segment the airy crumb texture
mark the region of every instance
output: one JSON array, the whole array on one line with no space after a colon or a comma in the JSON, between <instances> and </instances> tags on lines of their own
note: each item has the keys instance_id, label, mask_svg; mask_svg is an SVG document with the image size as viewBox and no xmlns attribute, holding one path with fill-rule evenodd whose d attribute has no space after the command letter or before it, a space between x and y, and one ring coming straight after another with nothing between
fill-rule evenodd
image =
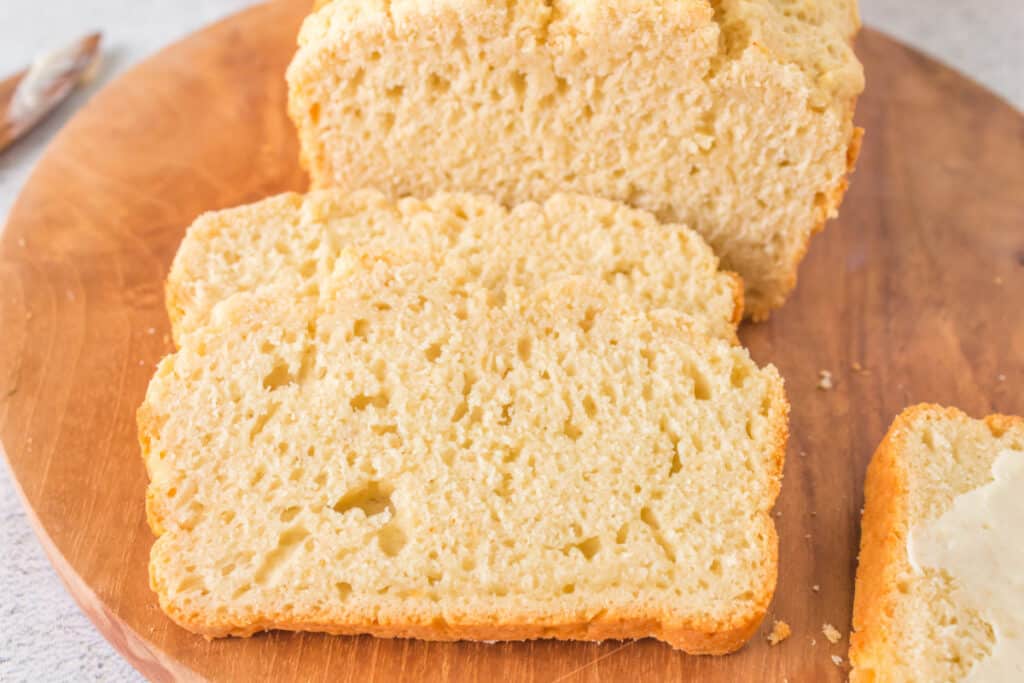
<instances>
[{"instance_id":1,"label":"airy crumb texture","mask_svg":"<svg viewBox=\"0 0 1024 683\"><path fill-rule=\"evenodd\" d=\"M758 319L780 304L795 284L797 267L812 235L837 213L859 146L860 132L852 123L855 102L864 85L863 70L850 45L859 24L855 0L611 0L603 3L580 0L435 0L339 2L326 3L302 25L298 50L288 70L289 113L297 126L303 158L315 187L375 187L398 196L426 196L438 190L485 192L507 205L546 198L552 191L569 191L618 200L653 212L664 221L691 225L708 240L728 268L744 277L749 312Z\"/></svg>"},{"instance_id":2,"label":"airy crumb texture","mask_svg":"<svg viewBox=\"0 0 1024 683\"><path fill-rule=\"evenodd\" d=\"M140 444L151 480L146 499L149 522L159 536L151 552L150 577L163 609L183 627L210 636L242 635L273 628L440 639L627 638L654 636L688 652L723 653L736 649L756 631L774 592L778 541L770 512L779 490L789 414L781 379L772 366L760 370L741 347L693 333L682 314L665 309L651 312L619 306L612 285L577 278L526 293L510 287L499 303L485 287L438 278L432 266L359 257L313 301L273 291L237 295L217 307L209 325L187 336L181 349L161 362L139 413Z\"/></svg>"},{"instance_id":3,"label":"airy crumb texture","mask_svg":"<svg viewBox=\"0 0 1024 683\"><path fill-rule=\"evenodd\" d=\"M826 623L822 626L822 631L831 644L837 644L842 638L842 634L833 625Z\"/></svg>"},{"instance_id":4,"label":"airy crumb texture","mask_svg":"<svg viewBox=\"0 0 1024 683\"><path fill-rule=\"evenodd\" d=\"M859 565L857 572L850 654L852 681L864 683L928 681L938 683L961 682L976 662L990 653L995 639L992 628L975 610L957 602L950 575L927 567L919 574L909 563L907 545L910 530L920 523L940 518L951 506L956 497L992 481L991 466L1001 450L1024 450L1024 419L996 414L976 421L957 409L921 404L906 409L894 421L871 461L867 472Z\"/></svg>"},{"instance_id":5,"label":"airy crumb texture","mask_svg":"<svg viewBox=\"0 0 1024 683\"><path fill-rule=\"evenodd\" d=\"M775 620L772 629L766 637L770 645L774 646L791 636L791 627L785 621Z\"/></svg>"},{"instance_id":6,"label":"airy crumb texture","mask_svg":"<svg viewBox=\"0 0 1024 683\"><path fill-rule=\"evenodd\" d=\"M742 284L736 275L718 270L718 260L700 235L681 226L661 224L648 212L631 209L620 203L574 195L558 194L539 204L528 202L508 211L491 198L462 194L438 194L424 201L410 198L395 201L374 190L357 192L315 191L307 195L285 194L245 206L204 214L189 228L170 270L167 285L167 305L176 341L207 322L215 305L233 294L275 285L315 298L347 249L387 252L433 263L438 272L486 286L499 299L506 287L537 289L566 276L586 276L608 283L625 298L635 299L646 308L673 307L690 315L701 332L733 341L742 310Z\"/></svg>"}]
</instances>

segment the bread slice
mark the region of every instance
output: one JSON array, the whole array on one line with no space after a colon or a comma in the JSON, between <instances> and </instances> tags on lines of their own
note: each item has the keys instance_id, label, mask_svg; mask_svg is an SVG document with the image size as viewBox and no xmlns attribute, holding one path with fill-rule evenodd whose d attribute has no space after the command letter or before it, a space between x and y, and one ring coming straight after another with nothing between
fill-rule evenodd
<instances>
[{"instance_id":1,"label":"bread slice","mask_svg":"<svg viewBox=\"0 0 1024 683\"><path fill-rule=\"evenodd\" d=\"M624 308L601 281L569 280L525 293L512 288L502 303L474 283L446 282L425 264L393 265L360 257L318 301L266 290L236 295L217 308L209 324L186 336L181 350L161 361L139 412L140 443L151 481L146 497L150 525L159 536L151 551L150 578L164 611L185 628L208 636L245 635L268 628L445 640L558 638L588 640L653 636L692 653L728 653L754 633L773 595L778 543L770 511L779 490L789 412L780 377L772 366L760 370L741 347L691 333L682 313Z\"/></svg>"},{"instance_id":2,"label":"bread slice","mask_svg":"<svg viewBox=\"0 0 1024 683\"><path fill-rule=\"evenodd\" d=\"M290 114L297 126L303 159L315 187L375 187L397 196L426 196L438 190L486 192L507 205L545 198L554 191L570 191L618 200L654 212L663 222L688 224L705 236L727 267L745 280L748 312L761 319L781 303L795 284L796 270L812 234L837 212L858 149L859 135L852 122L855 101L863 86L863 72L849 44L858 27L856 0L516 0L498 3L481 0L414 0L403 2L337 0L323 5L305 21L288 75Z\"/></svg>"},{"instance_id":3,"label":"bread slice","mask_svg":"<svg viewBox=\"0 0 1024 683\"><path fill-rule=\"evenodd\" d=\"M742 309L742 284L736 275L718 270L718 260L699 235L679 225L661 225L651 214L614 202L574 195L554 195L542 204L526 203L508 211L488 197L462 194L438 194L424 201L408 198L396 202L375 191L343 192L325 189L305 196L288 194L200 217L187 233L172 266L167 283L167 305L176 341L208 320L212 307L232 294L273 284L315 297L324 278L329 277L341 252L350 247L407 254L408 260L428 260L440 271L487 285L499 297L507 285L535 289L567 275L590 276L613 284L623 297L634 298L649 308L673 307L689 314L702 332L734 341Z\"/></svg>"},{"instance_id":4,"label":"bread slice","mask_svg":"<svg viewBox=\"0 0 1024 683\"><path fill-rule=\"evenodd\" d=\"M995 414L980 420L972 419L957 409L923 404L908 408L896 418L874 456L867 473L859 566L857 573L853 624L856 632L851 636L852 681L863 683L895 683L917 681L944 683L964 680L974 666L991 654L995 635L990 624L956 592L959 579L931 566L913 567L907 546L912 530L938 519L951 509L956 498L993 481L992 465L1001 451L1024 451L1024 419Z\"/></svg>"}]
</instances>

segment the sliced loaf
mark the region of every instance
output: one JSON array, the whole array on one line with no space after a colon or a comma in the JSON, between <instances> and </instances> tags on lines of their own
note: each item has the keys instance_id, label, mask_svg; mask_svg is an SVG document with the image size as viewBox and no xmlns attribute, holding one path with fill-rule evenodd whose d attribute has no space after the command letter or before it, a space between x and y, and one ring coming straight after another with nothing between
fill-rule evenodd
<instances>
[{"instance_id":1,"label":"sliced loaf","mask_svg":"<svg viewBox=\"0 0 1024 683\"><path fill-rule=\"evenodd\" d=\"M511 288L500 303L479 284L447 282L425 263L399 265L355 255L343 276L326 284L318 300L267 290L237 294L216 308L209 324L184 337L182 349L161 362L139 413L140 442L151 481L146 497L150 524L159 536L151 552L150 577L163 609L181 626L209 636L246 635L267 628L439 639L630 638L653 636L692 653L724 653L738 648L756 629L771 599L776 581L777 539L770 512L780 486L789 409L775 368L759 369L741 347L690 332L680 312L628 308L603 282L572 279L528 291Z\"/></svg>"},{"instance_id":2,"label":"sliced loaf","mask_svg":"<svg viewBox=\"0 0 1024 683\"><path fill-rule=\"evenodd\" d=\"M571 191L618 200L652 211L664 222L686 224L701 232L727 267L745 280L748 313L763 318L791 291L810 236L838 211L860 137L852 122L854 103L863 86L863 71L849 44L858 27L856 0L511 0L414 0L403 2L335 0L324 4L305 21L288 75L290 113L297 126L303 158L315 186L375 187L395 195L427 196L438 190L483 192L508 205L547 198L553 191Z\"/></svg>"},{"instance_id":3,"label":"sliced loaf","mask_svg":"<svg viewBox=\"0 0 1024 683\"><path fill-rule=\"evenodd\" d=\"M973 669L995 664L990 660L999 636L988 611L997 605L972 604L964 577L944 566L934 565L925 543L938 520L948 525L950 511L966 502L964 495L999 496L991 489L982 490L994 482L993 465L1001 458L1016 458L1016 464L1024 463L1024 419L995 414L975 421L957 409L923 404L909 408L896 418L871 461L867 474L860 555L854 605L854 629L850 647L851 680L860 683L951 683L970 680L1005 680ZM1006 523L1019 530L1022 520L1018 519L989 519L975 529L970 538L952 539L946 550L987 542L984 535ZM980 563L989 568L1006 558L992 558L980 553L966 558L968 565ZM1017 604L1024 598L1024 564L1015 571ZM1014 590L1012 574L1010 582L999 582L999 591ZM948 554L942 565L955 565L956 554ZM1021 680L1024 670L1020 670L1006 680ZM1014 634L1020 647L1024 633ZM1002 550L1014 551L1012 543Z\"/></svg>"},{"instance_id":4,"label":"sliced loaf","mask_svg":"<svg viewBox=\"0 0 1024 683\"><path fill-rule=\"evenodd\" d=\"M508 286L536 289L568 275L589 276L612 284L620 294L650 308L672 307L689 314L700 331L733 341L742 309L742 286L735 274L719 271L717 258L699 235L678 225L661 225L651 214L614 202L575 195L555 195L542 204L526 203L507 211L489 197L442 193L423 201L407 198L396 202L375 191L344 192L328 190L305 195L286 194L241 207L205 214L189 228L173 264L167 281L167 305L176 341L208 320L213 306L235 293L273 285L315 297L324 279L330 277L340 254L349 247L406 254L409 260L426 260L441 273L483 284L498 298Z\"/></svg>"}]
</instances>

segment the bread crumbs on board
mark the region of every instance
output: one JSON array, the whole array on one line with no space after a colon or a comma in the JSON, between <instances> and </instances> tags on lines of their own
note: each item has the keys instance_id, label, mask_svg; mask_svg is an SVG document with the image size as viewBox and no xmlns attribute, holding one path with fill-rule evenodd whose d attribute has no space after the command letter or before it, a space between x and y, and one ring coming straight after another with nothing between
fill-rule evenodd
<instances>
[{"instance_id":1,"label":"bread crumbs on board","mask_svg":"<svg viewBox=\"0 0 1024 683\"><path fill-rule=\"evenodd\" d=\"M774 646L786 639L791 635L791 628L785 621L779 620L775 620L771 631L766 637L770 645Z\"/></svg>"},{"instance_id":2,"label":"bread crumbs on board","mask_svg":"<svg viewBox=\"0 0 1024 683\"><path fill-rule=\"evenodd\" d=\"M837 655L831 655L831 658L833 662L837 667L841 667L843 664L843 658Z\"/></svg>"},{"instance_id":3,"label":"bread crumbs on board","mask_svg":"<svg viewBox=\"0 0 1024 683\"><path fill-rule=\"evenodd\" d=\"M832 625L828 623L824 623L822 629L822 631L831 644L837 644L842 638L842 634Z\"/></svg>"},{"instance_id":4,"label":"bread crumbs on board","mask_svg":"<svg viewBox=\"0 0 1024 683\"><path fill-rule=\"evenodd\" d=\"M818 389L827 391L832 389L834 385L831 372L827 370L819 370L819 380L817 385Z\"/></svg>"}]
</instances>

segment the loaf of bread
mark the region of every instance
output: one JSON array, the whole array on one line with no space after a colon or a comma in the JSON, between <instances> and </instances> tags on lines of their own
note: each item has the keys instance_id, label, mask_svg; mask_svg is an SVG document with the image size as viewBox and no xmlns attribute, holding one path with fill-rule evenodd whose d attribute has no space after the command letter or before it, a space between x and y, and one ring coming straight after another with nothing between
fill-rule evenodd
<instances>
[{"instance_id":1,"label":"loaf of bread","mask_svg":"<svg viewBox=\"0 0 1024 683\"><path fill-rule=\"evenodd\" d=\"M303 159L315 187L375 187L398 196L427 196L438 190L483 192L510 206L565 190L614 199L651 211L664 222L685 224L702 233L728 268L744 278L748 313L763 319L795 285L797 267L812 235L838 210L860 139L852 121L855 100L863 87L863 71L849 44L859 25L855 0L515 0L497 3L484 0L414 0L406 2L336 0L324 4L305 21L288 75L290 114L297 126Z\"/></svg>"},{"instance_id":2,"label":"loaf of bread","mask_svg":"<svg viewBox=\"0 0 1024 683\"><path fill-rule=\"evenodd\" d=\"M354 254L316 299L268 289L236 294L215 308L208 324L185 336L181 349L160 363L138 415L142 451L151 481L146 498L150 524L159 537L152 548L150 578L164 611L185 628L212 637L285 629L436 639L631 638L653 636L692 653L723 653L736 649L755 631L773 595L778 542L770 513L780 485L789 410L776 369L759 369L740 346L691 332L681 312L624 307L608 283L574 278L527 291L510 286L501 302L475 281L446 281L429 265Z\"/></svg>"},{"instance_id":3,"label":"loaf of bread","mask_svg":"<svg viewBox=\"0 0 1024 683\"><path fill-rule=\"evenodd\" d=\"M874 456L867 472L859 567L857 572L850 654L852 681L862 683L890 683L1024 680L1024 631L1000 633L999 610L1024 602L1024 563L1010 568L1008 581L992 580L1013 558L1004 553L1024 551L1022 529L1024 506L1017 502L1017 517L995 514L1008 502L1007 495L1019 500L1024 486L1024 419L999 415L973 420L957 409L922 404L906 409L893 423ZM1016 648L1018 669L1008 677L993 672L1010 666L1004 655ZM966 520L972 530L943 539L941 535ZM1018 542L998 544L1000 530L1015 534ZM1016 467L1018 483L1007 482L1002 468ZM982 592L992 594L978 599L978 581ZM975 575L958 572L957 564Z\"/></svg>"},{"instance_id":4,"label":"loaf of bread","mask_svg":"<svg viewBox=\"0 0 1024 683\"><path fill-rule=\"evenodd\" d=\"M718 270L718 260L699 235L679 225L663 225L648 213L615 202L572 195L555 195L542 204L526 203L507 211L489 197L442 193L423 201L408 198L396 202L375 191L343 192L325 189L303 196L289 193L245 206L203 215L190 227L174 261L167 281L167 304L175 340L206 323L214 306L235 293L273 285L314 297L346 247L404 255L434 264L438 272L484 284L497 298L508 285L536 289L568 275L588 276L611 284L623 297L633 298L647 308L671 307L688 314L701 332L733 341L742 310L742 284L734 274Z\"/></svg>"}]
</instances>

